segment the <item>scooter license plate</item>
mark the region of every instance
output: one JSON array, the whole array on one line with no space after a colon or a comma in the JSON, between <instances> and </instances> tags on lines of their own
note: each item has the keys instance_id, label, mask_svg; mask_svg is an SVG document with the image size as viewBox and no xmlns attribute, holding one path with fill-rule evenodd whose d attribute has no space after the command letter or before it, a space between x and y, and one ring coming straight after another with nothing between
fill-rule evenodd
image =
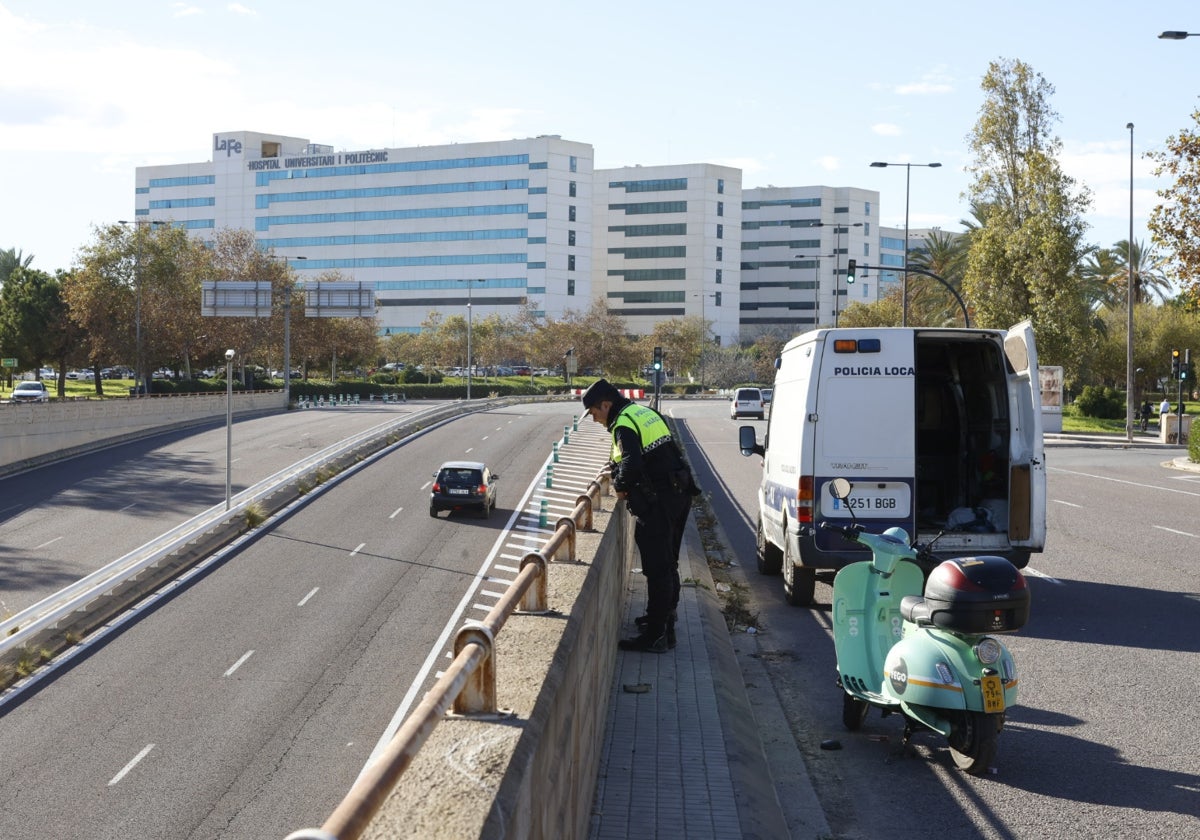
<instances>
[{"instance_id":1,"label":"scooter license plate","mask_svg":"<svg viewBox=\"0 0 1200 840\"><path fill-rule=\"evenodd\" d=\"M1003 686L1001 679L998 675L990 675L981 677L981 686L984 710L985 713L998 713L1005 711L1005 700Z\"/></svg>"}]
</instances>

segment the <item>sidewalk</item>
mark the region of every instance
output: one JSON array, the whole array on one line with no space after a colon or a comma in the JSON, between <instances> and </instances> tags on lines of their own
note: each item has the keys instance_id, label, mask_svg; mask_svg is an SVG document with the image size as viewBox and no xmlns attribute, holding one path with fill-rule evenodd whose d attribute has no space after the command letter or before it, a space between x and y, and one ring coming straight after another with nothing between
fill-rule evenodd
<instances>
[{"instance_id":1,"label":"sidewalk","mask_svg":"<svg viewBox=\"0 0 1200 840\"><path fill-rule=\"evenodd\" d=\"M590 827L589 840L648 840L658 838L774 840L791 836L776 794L762 743L694 523L689 522L679 568L684 584L678 608L677 648L664 654L619 652ZM625 617L626 635L634 635L634 618L644 610L646 580L637 570L627 583L630 591ZM820 827L811 836L828 836L829 830L813 795L808 821Z\"/></svg>"}]
</instances>

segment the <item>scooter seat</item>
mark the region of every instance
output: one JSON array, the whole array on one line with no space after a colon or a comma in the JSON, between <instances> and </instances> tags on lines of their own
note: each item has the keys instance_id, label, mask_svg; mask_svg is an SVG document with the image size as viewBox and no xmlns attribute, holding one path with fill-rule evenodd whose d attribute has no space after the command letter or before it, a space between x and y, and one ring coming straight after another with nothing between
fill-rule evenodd
<instances>
[{"instance_id":1,"label":"scooter seat","mask_svg":"<svg viewBox=\"0 0 1200 840\"><path fill-rule=\"evenodd\" d=\"M929 625L933 623L932 614L932 607L923 596L909 595L902 598L900 605L900 612L903 619L918 625Z\"/></svg>"}]
</instances>

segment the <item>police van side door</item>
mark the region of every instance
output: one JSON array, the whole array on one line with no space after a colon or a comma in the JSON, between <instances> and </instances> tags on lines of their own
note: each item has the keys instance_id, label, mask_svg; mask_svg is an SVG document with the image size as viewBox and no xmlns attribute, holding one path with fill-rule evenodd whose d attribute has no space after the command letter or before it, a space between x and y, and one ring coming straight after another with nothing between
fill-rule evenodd
<instances>
[{"instance_id":1,"label":"police van side door","mask_svg":"<svg viewBox=\"0 0 1200 840\"><path fill-rule=\"evenodd\" d=\"M1046 479L1040 387L1036 346L1031 322L1027 320L1009 328L1004 341L1005 353L1014 372L1009 375L1010 431L1009 535L1011 544L1040 552L1044 546L1046 534Z\"/></svg>"}]
</instances>

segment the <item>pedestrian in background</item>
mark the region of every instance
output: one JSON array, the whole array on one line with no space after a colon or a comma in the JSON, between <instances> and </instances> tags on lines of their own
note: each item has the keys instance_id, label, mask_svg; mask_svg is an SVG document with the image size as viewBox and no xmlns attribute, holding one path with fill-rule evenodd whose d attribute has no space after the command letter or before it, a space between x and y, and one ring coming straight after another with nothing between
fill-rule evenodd
<instances>
[{"instance_id":1,"label":"pedestrian in background","mask_svg":"<svg viewBox=\"0 0 1200 840\"><path fill-rule=\"evenodd\" d=\"M620 640L621 650L663 653L674 646L674 624L680 589L678 565L682 537L693 495L698 492L688 467L664 419L653 409L633 403L605 379L600 379L587 388L582 397L583 406L594 422L603 424L612 436L613 487L635 519L634 536L647 586L647 612L638 623L640 631L636 636Z\"/></svg>"}]
</instances>

